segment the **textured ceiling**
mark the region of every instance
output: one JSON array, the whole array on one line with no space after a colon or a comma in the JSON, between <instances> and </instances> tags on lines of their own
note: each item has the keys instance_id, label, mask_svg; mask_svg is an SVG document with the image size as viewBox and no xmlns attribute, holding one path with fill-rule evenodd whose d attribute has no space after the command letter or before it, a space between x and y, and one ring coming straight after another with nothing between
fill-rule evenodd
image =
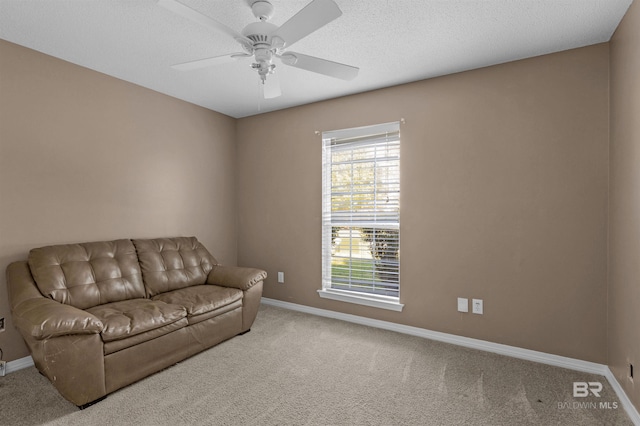
<instances>
[{"instance_id":1,"label":"textured ceiling","mask_svg":"<svg viewBox=\"0 0 640 426\"><path fill-rule=\"evenodd\" d=\"M252 61L242 60L191 71L180 71L170 68L174 64L241 51L234 40L159 7L154 0L0 0L0 38L25 46L68 61L237 118L389 86L608 41L633 0L335 0L343 12L342 16L294 45L295 51L359 67L361 72L354 80L344 81L279 64L277 70L281 82L282 96L274 99L262 99L258 75L248 66ZM184 4L239 31L255 19L248 4L252 0L181 0ZM270 22L280 26L311 0L271 0L276 12Z\"/></svg>"}]
</instances>

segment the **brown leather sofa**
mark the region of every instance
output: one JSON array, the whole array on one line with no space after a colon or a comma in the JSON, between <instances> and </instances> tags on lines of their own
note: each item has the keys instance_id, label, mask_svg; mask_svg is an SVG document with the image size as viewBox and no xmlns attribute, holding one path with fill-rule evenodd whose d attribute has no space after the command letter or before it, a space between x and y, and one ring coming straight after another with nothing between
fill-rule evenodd
<instances>
[{"instance_id":1,"label":"brown leather sofa","mask_svg":"<svg viewBox=\"0 0 640 426\"><path fill-rule=\"evenodd\" d=\"M258 269L222 266L195 237L174 238L121 240L50 246L31 250L27 261L11 263L7 269L7 282L14 323L22 334L38 370L52 382L63 397L83 408L110 393L250 329L258 311L266 272Z\"/></svg>"}]
</instances>

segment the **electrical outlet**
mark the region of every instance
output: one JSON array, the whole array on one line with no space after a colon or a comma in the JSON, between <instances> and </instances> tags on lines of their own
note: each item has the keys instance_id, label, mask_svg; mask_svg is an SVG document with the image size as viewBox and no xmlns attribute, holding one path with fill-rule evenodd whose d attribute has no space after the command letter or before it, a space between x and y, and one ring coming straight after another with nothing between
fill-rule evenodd
<instances>
[{"instance_id":1,"label":"electrical outlet","mask_svg":"<svg viewBox=\"0 0 640 426\"><path fill-rule=\"evenodd\" d=\"M284 283L284 272L278 272L278 283Z\"/></svg>"},{"instance_id":2,"label":"electrical outlet","mask_svg":"<svg viewBox=\"0 0 640 426\"><path fill-rule=\"evenodd\" d=\"M475 314L483 314L483 300L481 299L472 299L472 312Z\"/></svg>"},{"instance_id":3,"label":"electrical outlet","mask_svg":"<svg viewBox=\"0 0 640 426\"><path fill-rule=\"evenodd\" d=\"M4 377L6 373L6 361L0 360L0 377Z\"/></svg>"},{"instance_id":4,"label":"electrical outlet","mask_svg":"<svg viewBox=\"0 0 640 426\"><path fill-rule=\"evenodd\" d=\"M1 318L0 319L0 332L6 331L5 330L5 318L3 317Z\"/></svg>"},{"instance_id":5,"label":"electrical outlet","mask_svg":"<svg viewBox=\"0 0 640 426\"><path fill-rule=\"evenodd\" d=\"M468 312L468 299L466 298L460 298L460 296L457 300L458 306L458 311L461 312Z\"/></svg>"}]
</instances>

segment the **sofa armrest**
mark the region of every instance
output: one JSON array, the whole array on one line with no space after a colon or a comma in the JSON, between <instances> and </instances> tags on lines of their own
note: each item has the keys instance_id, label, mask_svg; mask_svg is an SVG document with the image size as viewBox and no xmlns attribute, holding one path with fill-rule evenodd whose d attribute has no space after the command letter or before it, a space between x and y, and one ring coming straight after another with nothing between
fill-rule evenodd
<instances>
[{"instance_id":1,"label":"sofa armrest","mask_svg":"<svg viewBox=\"0 0 640 426\"><path fill-rule=\"evenodd\" d=\"M10 264L7 269L7 285L14 323L23 335L39 340L57 336L75 334L99 334L103 329L103 323L96 317L90 313L71 306L60 303L45 297L40 293L30 273L27 263L22 261Z\"/></svg>"},{"instance_id":2,"label":"sofa armrest","mask_svg":"<svg viewBox=\"0 0 640 426\"><path fill-rule=\"evenodd\" d=\"M259 282L263 281L267 276L266 271L258 269L252 268L230 266L216 265L209 274L207 281L208 284L237 288L241 290L246 291Z\"/></svg>"},{"instance_id":3,"label":"sofa armrest","mask_svg":"<svg viewBox=\"0 0 640 426\"><path fill-rule=\"evenodd\" d=\"M15 324L22 332L38 340L64 335L79 334L97 334L103 331L104 325L98 318L86 311L42 297L38 299L30 299L15 307L13 313L13 319Z\"/></svg>"}]
</instances>

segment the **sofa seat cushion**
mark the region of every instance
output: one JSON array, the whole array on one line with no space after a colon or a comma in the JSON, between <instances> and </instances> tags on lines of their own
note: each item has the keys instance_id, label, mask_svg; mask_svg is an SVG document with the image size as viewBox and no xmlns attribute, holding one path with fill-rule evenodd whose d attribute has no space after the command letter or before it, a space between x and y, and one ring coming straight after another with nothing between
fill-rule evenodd
<instances>
[{"instance_id":1,"label":"sofa seat cushion","mask_svg":"<svg viewBox=\"0 0 640 426\"><path fill-rule=\"evenodd\" d=\"M179 320L159 328L158 328L123 339L106 342L103 346L104 356L145 342L165 335L183 328L189 324L187 318L183 318Z\"/></svg>"},{"instance_id":2,"label":"sofa seat cushion","mask_svg":"<svg viewBox=\"0 0 640 426\"><path fill-rule=\"evenodd\" d=\"M186 310L190 325L229 311L242 306L242 302L243 292L238 289L218 286L216 285L198 285L160 294L154 297L153 300L160 301L170 304L183 306Z\"/></svg>"},{"instance_id":3,"label":"sofa seat cushion","mask_svg":"<svg viewBox=\"0 0 640 426\"><path fill-rule=\"evenodd\" d=\"M124 339L154 330L163 328L186 317L187 313L184 307L153 300L140 298L110 303L87 309L87 311L96 316L103 322L104 328L101 334L104 343ZM167 332L171 331L170 326Z\"/></svg>"}]
</instances>

